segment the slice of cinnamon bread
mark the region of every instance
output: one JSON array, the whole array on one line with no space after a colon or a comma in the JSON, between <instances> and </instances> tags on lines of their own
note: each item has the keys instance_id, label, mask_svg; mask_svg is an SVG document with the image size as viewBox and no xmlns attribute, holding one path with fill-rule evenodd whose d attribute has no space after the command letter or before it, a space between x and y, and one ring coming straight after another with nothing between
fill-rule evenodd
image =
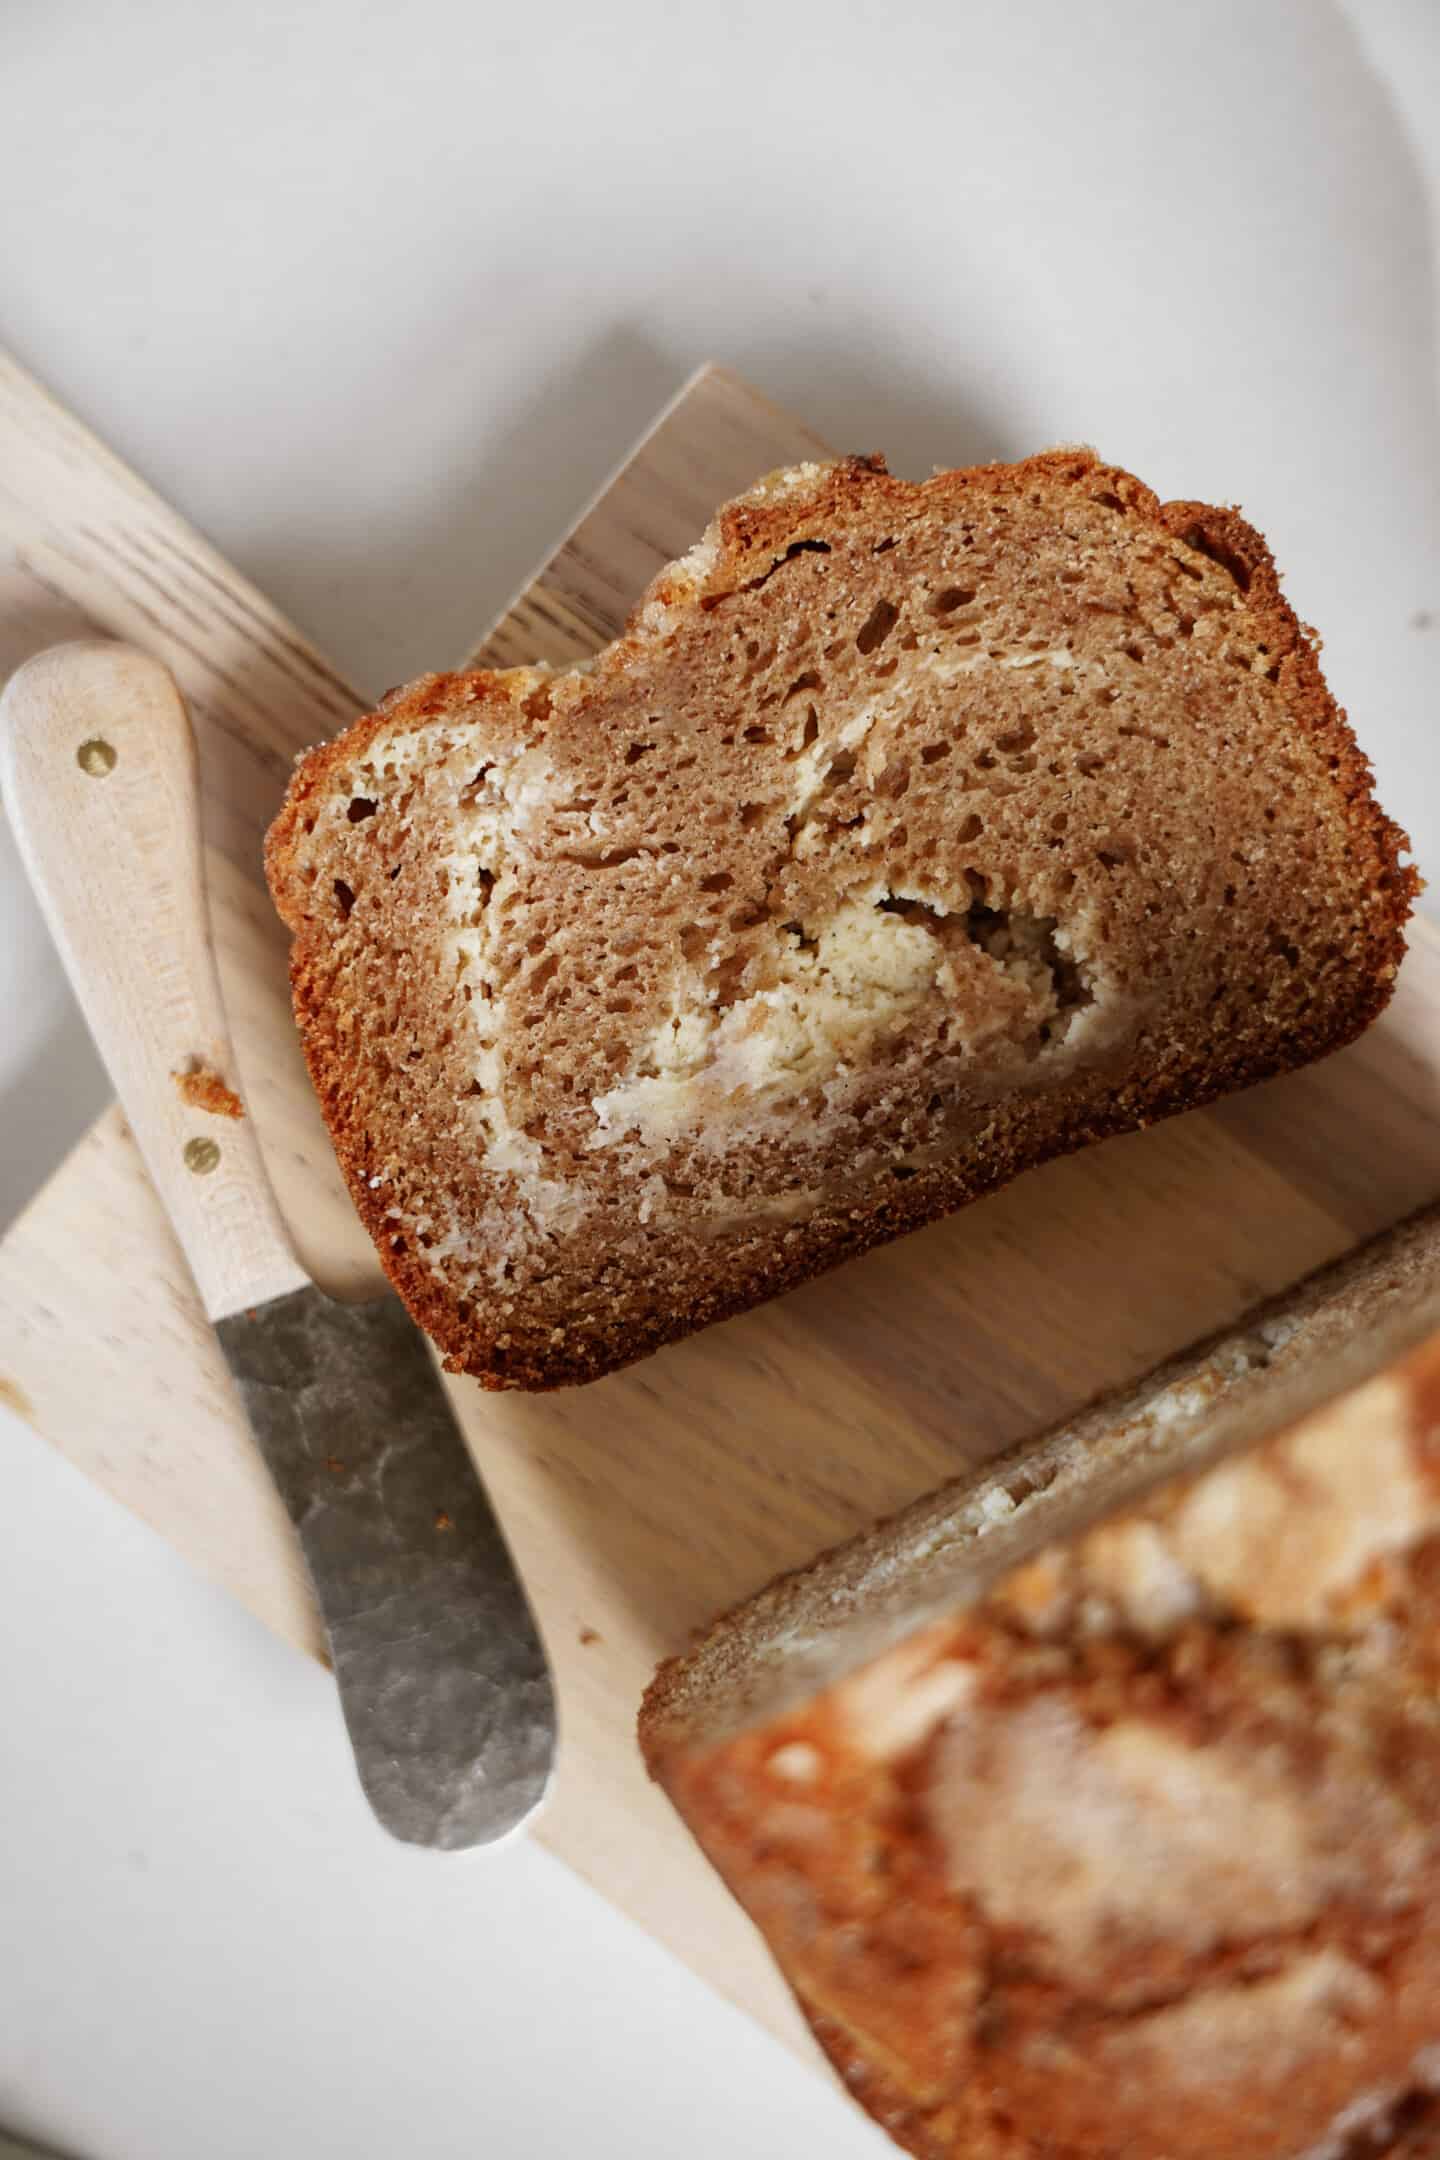
<instances>
[{"instance_id":1,"label":"slice of cinnamon bread","mask_svg":"<svg viewBox=\"0 0 1440 2160\"><path fill-rule=\"evenodd\" d=\"M721 511L694 552L655 581L624 635L585 670L426 677L302 761L268 845L270 884L292 933L295 1011L338 1154L392 1280L453 1365L498 1386L540 1387L594 1377L969 1200L1047 1157L1201 1102L1321 1054L1356 1035L1387 1000L1415 879L1259 537L1233 513L1171 503L1081 450L904 483L864 459L781 472Z\"/></svg>"},{"instance_id":2,"label":"slice of cinnamon bread","mask_svg":"<svg viewBox=\"0 0 1440 2160\"><path fill-rule=\"evenodd\" d=\"M822 2044L862 2103L921 2160L1365 2160L1440 2152L1440 1207L1433 1209L1074 1420L764 1590L659 1673L641 1713L641 1740L653 1772L767 1941Z\"/></svg>"}]
</instances>

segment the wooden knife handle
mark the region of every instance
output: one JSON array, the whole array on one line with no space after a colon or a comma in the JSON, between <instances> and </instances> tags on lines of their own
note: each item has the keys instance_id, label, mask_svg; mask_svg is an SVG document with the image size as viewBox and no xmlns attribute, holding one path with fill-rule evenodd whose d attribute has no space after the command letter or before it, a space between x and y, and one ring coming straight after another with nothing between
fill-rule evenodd
<instances>
[{"instance_id":1,"label":"wooden knife handle","mask_svg":"<svg viewBox=\"0 0 1440 2160\"><path fill-rule=\"evenodd\" d=\"M53 647L19 668L0 699L0 789L44 914L159 1195L170 1216L212 1322L293 1290L307 1280L291 1249L243 1106L212 953L203 879L195 741L180 693L160 662L120 643L84 642Z\"/></svg>"}]
</instances>

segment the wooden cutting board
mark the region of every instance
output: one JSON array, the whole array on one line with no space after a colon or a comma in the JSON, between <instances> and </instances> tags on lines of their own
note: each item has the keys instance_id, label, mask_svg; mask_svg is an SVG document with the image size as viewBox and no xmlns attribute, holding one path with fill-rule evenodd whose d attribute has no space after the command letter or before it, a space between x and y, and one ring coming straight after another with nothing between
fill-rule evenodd
<instances>
[{"instance_id":1,"label":"wooden cutting board","mask_svg":"<svg viewBox=\"0 0 1440 2160\"><path fill-rule=\"evenodd\" d=\"M594 1387L547 1397L493 1396L462 1380L452 1394L530 1583L557 1669L562 1701L562 1767L538 1836L715 1985L792 2041L799 2023L751 1936L641 1773L632 1740L635 1706L654 1663L718 1609L847 1532L1080 1404L1440 1191L1440 934L1418 925L1393 1008L1363 1042L1317 1068L1035 1173L963 1215ZM261 885L259 844L296 750L340 727L364 702L241 577L19 370L0 361L0 671L54 638L99 630L133 639L168 662L189 699L200 739L213 927L247 1097L298 1245L320 1282L342 1293L375 1289L379 1273L335 1172L289 1025L283 940ZM279 1633L315 1655L319 1634L288 1525L252 1452L222 1365L119 1114L112 1109L88 1135L0 1246L0 1398ZM655 567L691 544L715 504L770 468L822 449L811 433L724 369L703 369L479 649L482 661L574 660L606 641Z\"/></svg>"}]
</instances>

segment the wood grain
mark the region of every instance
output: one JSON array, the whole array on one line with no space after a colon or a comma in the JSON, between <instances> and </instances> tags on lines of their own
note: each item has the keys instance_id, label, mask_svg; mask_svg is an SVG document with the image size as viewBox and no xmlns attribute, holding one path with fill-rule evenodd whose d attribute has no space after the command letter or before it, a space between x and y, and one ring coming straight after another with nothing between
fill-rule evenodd
<instances>
[{"instance_id":1,"label":"wood grain","mask_svg":"<svg viewBox=\"0 0 1440 2160\"><path fill-rule=\"evenodd\" d=\"M93 1036L124 1103L148 1173L184 1251L207 1318L215 1322L305 1286L232 1076L236 1067L209 939L197 815L198 771L194 734L172 676L155 658L121 642L83 640L53 646L20 667L0 697L0 788L33 886Z\"/></svg>"},{"instance_id":2,"label":"wood grain","mask_svg":"<svg viewBox=\"0 0 1440 2160\"><path fill-rule=\"evenodd\" d=\"M1222 1106L1055 1164L954 1219L589 1389L549 1397L487 1396L468 1381L450 1385L540 1610L561 1688L564 1755L541 1838L732 1998L808 2049L768 1962L640 1771L632 1736L636 1701L657 1657L771 1574L1125 1378L1440 1190L1440 936L1421 927L1387 1018L1351 1051ZM318 1642L284 1519L249 1451L219 1359L147 1181L112 1112L72 1156L0 1249L7 1338L0 1373L45 1435L278 1631L312 1652ZM332 1286L373 1281L373 1262L339 1191L292 1044L279 940L258 882L257 839L290 751L337 722L299 682L343 686L238 578L221 609L184 647L209 809L211 903L231 1025L272 1173L307 1262ZM722 370L703 371L480 651L490 661L573 658L604 641L654 567L693 541L711 506L770 467L816 451L814 438ZM0 408L1 487L33 476L8 502L18 620L0 627L1 654L70 611L132 636L133 547L122 535L111 594L107 550L75 537L73 521L103 534L140 517L150 546L224 565L100 451L88 483L81 431L47 404L15 408ZM66 495L43 496L58 450L20 453L25 432L56 429L71 447ZM228 672L273 702L251 734L245 702L205 674L210 635ZM255 621L255 673L225 623ZM248 762L247 811L220 798ZM274 652L287 654L298 696L276 680ZM139 640L169 658L169 631Z\"/></svg>"},{"instance_id":3,"label":"wood grain","mask_svg":"<svg viewBox=\"0 0 1440 2160\"><path fill-rule=\"evenodd\" d=\"M545 661L559 668L587 658L619 632L632 605L654 574L699 537L716 506L774 466L832 454L819 438L724 368L708 367L691 379L578 521L557 553L514 599L499 622L469 656L470 665L500 667Z\"/></svg>"}]
</instances>

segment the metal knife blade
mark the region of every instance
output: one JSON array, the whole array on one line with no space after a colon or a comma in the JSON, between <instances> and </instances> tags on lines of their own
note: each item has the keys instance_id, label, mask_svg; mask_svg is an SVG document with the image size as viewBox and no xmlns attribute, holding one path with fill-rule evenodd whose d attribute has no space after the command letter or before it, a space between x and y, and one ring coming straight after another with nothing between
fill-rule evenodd
<instances>
[{"instance_id":1,"label":"metal knife blade","mask_svg":"<svg viewBox=\"0 0 1440 2160\"><path fill-rule=\"evenodd\" d=\"M262 1454L299 1533L321 1609L358 1771L374 1813L398 1837L448 1850L487 1841L526 1818L544 1793L554 1754L556 1718L549 1672L523 1587L421 1337L392 1296L345 1306L311 1284L218 1322L216 1331Z\"/></svg>"}]
</instances>

